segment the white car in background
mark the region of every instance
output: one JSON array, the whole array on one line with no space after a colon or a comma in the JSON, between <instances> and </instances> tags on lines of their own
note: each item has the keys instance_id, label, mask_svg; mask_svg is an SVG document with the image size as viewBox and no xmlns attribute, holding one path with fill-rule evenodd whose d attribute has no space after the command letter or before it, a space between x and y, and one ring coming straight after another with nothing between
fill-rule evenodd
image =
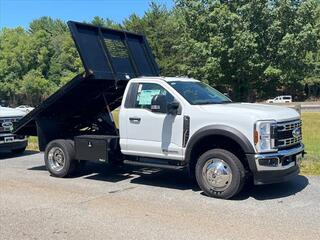
<instances>
[{"instance_id":1,"label":"white car in background","mask_svg":"<svg viewBox=\"0 0 320 240\"><path fill-rule=\"evenodd\" d=\"M15 109L23 111L27 113L31 112L34 108L27 105L21 105L15 108Z\"/></svg>"},{"instance_id":2,"label":"white car in background","mask_svg":"<svg viewBox=\"0 0 320 240\"><path fill-rule=\"evenodd\" d=\"M278 96L273 99L269 99L265 102L268 103L291 103L292 101L292 96L290 95L285 95L281 96Z\"/></svg>"}]
</instances>

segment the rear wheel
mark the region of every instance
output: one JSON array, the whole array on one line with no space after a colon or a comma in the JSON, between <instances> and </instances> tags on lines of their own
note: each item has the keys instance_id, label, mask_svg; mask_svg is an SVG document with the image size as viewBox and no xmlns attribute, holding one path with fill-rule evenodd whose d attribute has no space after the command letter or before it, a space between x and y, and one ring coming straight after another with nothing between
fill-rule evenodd
<instances>
[{"instance_id":1,"label":"rear wheel","mask_svg":"<svg viewBox=\"0 0 320 240\"><path fill-rule=\"evenodd\" d=\"M240 160L232 153L226 150L222 149L214 149L208 151L201 155L197 162L195 172L196 170L196 177L199 187L203 190L205 194L211 197L227 199L230 198L240 192L243 187L245 179L245 170Z\"/></svg>"},{"instance_id":2,"label":"rear wheel","mask_svg":"<svg viewBox=\"0 0 320 240\"><path fill-rule=\"evenodd\" d=\"M71 174L75 171L76 165L76 161L74 160L75 154L75 152L73 144L71 144L70 140L66 140L58 139L60 140L55 140L49 143L45 151L45 164L48 170L53 176L58 177L65 177Z\"/></svg>"}]
</instances>

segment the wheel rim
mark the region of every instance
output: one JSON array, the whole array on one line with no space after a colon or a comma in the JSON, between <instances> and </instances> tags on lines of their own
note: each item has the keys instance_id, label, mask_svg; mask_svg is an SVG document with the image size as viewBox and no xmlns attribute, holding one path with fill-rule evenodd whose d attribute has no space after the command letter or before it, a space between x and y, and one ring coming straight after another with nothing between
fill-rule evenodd
<instances>
[{"instance_id":1,"label":"wheel rim","mask_svg":"<svg viewBox=\"0 0 320 240\"><path fill-rule=\"evenodd\" d=\"M61 171L63 168L65 164L65 156L63 150L59 147L55 147L51 148L48 154L48 161L51 169L57 171Z\"/></svg>"},{"instance_id":2,"label":"wheel rim","mask_svg":"<svg viewBox=\"0 0 320 240\"><path fill-rule=\"evenodd\" d=\"M230 166L224 161L220 159L215 158L213 159L209 159L205 164L203 168L202 173L203 178L206 183L210 188L218 191L222 191L226 189L230 186L232 179L232 172Z\"/></svg>"}]
</instances>

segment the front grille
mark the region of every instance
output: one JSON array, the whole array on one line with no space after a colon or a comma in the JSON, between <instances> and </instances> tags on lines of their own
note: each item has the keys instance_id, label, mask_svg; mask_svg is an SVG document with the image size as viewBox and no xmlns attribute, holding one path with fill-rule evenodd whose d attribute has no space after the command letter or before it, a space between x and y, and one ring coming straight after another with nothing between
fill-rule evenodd
<instances>
[{"instance_id":1,"label":"front grille","mask_svg":"<svg viewBox=\"0 0 320 240\"><path fill-rule=\"evenodd\" d=\"M0 123L6 122L10 122L15 123L13 122L17 122L23 117L2 117L4 118L0 118Z\"/></svg>"},{"instance_id":2,"label":"front grille","mask_svg":"<svg viewBox=\"0 0 320 240\"><path fill-rule=\"evenodd\" d=\"M283 122L277 123L276 145L277 148L284 148L298 144L302 141L302 130L301 132L302 123L300 119L299 120L295 120L287 122Z\"/></svg>"},{"instance_id":3,"label":"front grille","mask_svg":"<svg viewBox=\"0 0 320 240\"><path fill-rule=\"evenodd\" d=\"M3 127L0 127L0 133L5 132L11 132L9 131Z\"/></svg>"},{"instance_id":4,"label":"front grille","mask_svg":"<svg viewBox=\"0 0 320 240\"><path fill-rule=\"evenodd\" d=\"M9 132L12 130L13 125L19 121L22 117L2 117L4 118L0 118L0 133ZM9 124L12 123L12 125Z\"/></svg>"}]
</instances>

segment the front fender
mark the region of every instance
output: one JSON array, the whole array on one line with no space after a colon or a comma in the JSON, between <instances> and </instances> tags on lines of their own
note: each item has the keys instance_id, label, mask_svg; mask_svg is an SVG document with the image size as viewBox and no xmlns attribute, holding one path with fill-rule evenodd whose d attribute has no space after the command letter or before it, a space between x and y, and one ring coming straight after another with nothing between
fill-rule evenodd
<instances>
[{"instance_id":1,"label":"front fender","mask_svg":"<svg viewBox=\"0 0 320 240\"><path fill-rule=\"evenodd\" d=\"M228 126L222 125L211 125L202 128L195 132L190 139L187 144L185 158L187 163L189 163L190 162L191 154L193 148L196 143L204 137L217 135L218 136L224 136L229 138L236 142L241 147L245 154L248 154L255 153L255 151L252 145L246 136L236 129Z\"/></svg>"}]
</instances>

